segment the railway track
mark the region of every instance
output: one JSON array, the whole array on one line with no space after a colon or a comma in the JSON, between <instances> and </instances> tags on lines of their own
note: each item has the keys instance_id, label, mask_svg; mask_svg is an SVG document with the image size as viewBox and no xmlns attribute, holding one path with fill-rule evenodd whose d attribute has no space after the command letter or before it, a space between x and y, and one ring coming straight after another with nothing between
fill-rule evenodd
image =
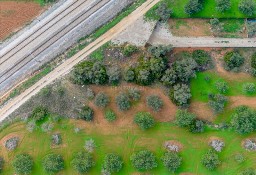
<instances>
[{"instance_id":1,"label":"railway track","mask_svg":"<svg viewBox=\"0 0 256 175\"><path fill-rule=\"evenodd\" d=\"M17 45L16 45L14 49L6 52L0 59L0 85L15 74L18 71L25 66L37 56L45 50L67 34L74 28L80 24L83 21L87 19L97 11L105 5L112 0L101 0L93 1L92 3L88 3L88 0L79 0L75 1L60 13L54 17L58 18L56 23L55 18L48 22L36 31L29 37L28 37ZM69 21L56 30L50 30L52 29L61 23L61 21L69 19L68 16L72 14L72 13L76 14L73 19ZM36 41L37 41L38 37L48 38L42 42L34 47L33 46ZM33 50L28 52L26 49L28 46L32 46ZM22 55L18 60L14 59L17 54ZM55 31L51 35L47 34L48 30ZM80 13L75 13L80 10ZM72 8L69 11L68 8Z\"/></svg>"}]
</instances>

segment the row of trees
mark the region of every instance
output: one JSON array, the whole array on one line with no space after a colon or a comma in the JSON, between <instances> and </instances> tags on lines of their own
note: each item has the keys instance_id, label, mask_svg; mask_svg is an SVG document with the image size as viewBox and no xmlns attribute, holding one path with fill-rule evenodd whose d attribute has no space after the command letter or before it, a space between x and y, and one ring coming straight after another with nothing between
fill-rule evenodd
<instances>
[{"instance_id":1,"label":"row of trees","mask_svg":"<svg viewBox=\"0 0 256 175\"><path fill-rule=\"evenodd\" d=\"M256 2L253 0L241 0L238 6L240 11L244 14L248 16L252 16L256 14ZM185 6L185 13L189 15L192 15L197 13L203 10L204 2L204 0L189 0L189 1ZM227 11L231 9L231 0L215 0L216 6L216 10L222 13Z\"/></svg>"}]
</instances>

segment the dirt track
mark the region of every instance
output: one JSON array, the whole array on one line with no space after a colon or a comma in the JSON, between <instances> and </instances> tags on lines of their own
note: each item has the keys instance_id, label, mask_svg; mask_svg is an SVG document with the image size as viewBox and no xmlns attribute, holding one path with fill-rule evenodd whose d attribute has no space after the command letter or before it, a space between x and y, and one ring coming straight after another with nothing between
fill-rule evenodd
<instances>
[{"instance_id":1,"label":"dirt track","mask_svg":"<svg viewBox=\"0 0 256 175\"><path fill-rule=\"evenodd\" d=\"M139 7L131 14L125 18L119 23L114 27L107 32L89 45L81 51L71 58L67 60L55 69L50 73L35 84L24 92L15 98L7 104L1 108L0 113L0 121L1 121L8 117L11 113L17 109L28 100L33 96L39 92L42 88L48 85L58 78L62 77L63 76L71 71L72 67L81 61L87 56L105 43L109 41L126 28L145 13L158 2L161 0L149 0L143 4Z\"/></svg>"}]
</instances>

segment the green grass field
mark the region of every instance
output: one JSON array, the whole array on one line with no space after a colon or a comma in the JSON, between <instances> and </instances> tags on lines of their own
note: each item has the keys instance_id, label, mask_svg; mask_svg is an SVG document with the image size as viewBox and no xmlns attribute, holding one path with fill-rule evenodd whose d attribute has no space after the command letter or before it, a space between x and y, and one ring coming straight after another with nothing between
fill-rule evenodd
<instances>
[{"instance_id":1,"label":"green grass field","mask_svg":"<svg viewBox=\"0 0 256 175\"><path fill-rule=\"evenodd\" d=\"M176 174L183 172L189 172L197 174L204 174L213 175L218 174L227 175L236 174L248 167L253 167L256 160L256 152L248 152L241 148L241 141L248 136L241 136L231 131L217 131L209 130L202 134L192 134L184 129L179 128L169 123L158 123L153 129L146 131L140 131L137 127L125 128L117 128L110 130L113 132L106 132L106 128L99 128L92 124L83 128L79 133L75 134L74 131L74 122L71 122L66 119L55 125L54 131L50 133L43 133L42 131L38 130L32 133L26 131L23 123L17 123L10 126L3 130L0 134L1 138L10 133L24 136L20 144L16 150L12 152L8 152L1 146L1 153L6 160L6 166L5 166L2 174L14 174L11 166L9 166L15 154L24 153L30 153L34 157L35 165L32 174L41 175L46 174L42 168L41 161L44 156L49 153L58 153L64 156L65 166L64 174L76 174L70 165L70 162L74 153L83 149L85 140L91 138L95 140L97 147L94 153L93 153L96 163L95 167L91 170L89 174L94 175L100 174L101 167L105 153L113 152L121 155L124 161L124 165L122 170L119 174L128 175L137 171L133 168L129 159L132 153L144 149L148 149L154 152L158 159L159 166L150 172L154 174L164 175L171 174L163 166L159 158L164 154L163 142L169 140L176 140L182 143L184 147L180 154L183 159L183 164ZM208 145L208 139L213 136L220 137L225 141L226 145L223 151L219 155L222 162L221 166L216 171L209 171L201 165L201 156L210 148ZM51 134L56 132L61 133L63 140L62 146L58 148L50 148L50 140ZM239 153L243 154L246 160L240 164L234 160L234 156ZM86 121L78 121L81 126ZM255 134L250 136L256 136Z\"/></svg>"},{"instance_id":2,"label":"green grass field","mask_svg":"<svg viewBox=\"0 0 256 175\"><path fill-rule=\"evenodd\" d=\"M194 15L190 16L189 16L184 12L184 8L187 3L190 0L163 0L161 1L166 2L169 8L172 9L173 13L172 17L177 18L190 18L188 17L197 18L245 18L247 17L238 10L238 5L240 1L241 0L231 0L231 9L223 13L218 12L215 7L216 7L215 0L205 0L204 5L204 7L202 11ZM149 19L155 19L154 14L152 17L152 11L149 11L146 15L146 17L149 17ZM151 9L152 10L153 10L158 6L156 6Z\"/></svg>"}]
</instances>

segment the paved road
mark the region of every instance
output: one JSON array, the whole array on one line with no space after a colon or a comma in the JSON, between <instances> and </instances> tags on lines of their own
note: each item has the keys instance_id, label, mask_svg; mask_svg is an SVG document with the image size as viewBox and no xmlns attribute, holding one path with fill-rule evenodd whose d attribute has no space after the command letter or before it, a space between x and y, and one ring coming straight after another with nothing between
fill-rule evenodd
<instances>
[{"instance_id":1,"label":"paved road","mask_svg":"<svg viewBox=\"0 0 256 175\"><path fill-rule=\"evenodd\" d=\"M204 37L178 37L172 36L172 35L165 26L158 25L155 29L148 41L148 43L153 44L162 44L166 45L170 44L174 47L233 47L231 48L240 47L247 47L245 48L252 47L256 47L256 38L252 38L250 39L246 38L242 39L228 38L224 38Z\"/></svg>"},{"instance_id":2,"label":"paved road","mask_svg":"<svg viewBox=\"0 0 256 175\"><path fill-rule=\"evenodd\" d=\"M41 89L53 82L57 79L64 76L65 75L71 71L73 67L85 58L94 51L100 47L104 44L112 39L120 33L126 28L143 15L151 8L157 3L161 0L147 0L146 2L136 9L133 13L129 15L114 27L89 45L81 51L71 58L67 60L35 84L24 92L10 101L4 106L0 109L0 121L2 121L6 118L28 100L33 96L38 93Z\"/></svg>"},{"instance_id":3,"label":"paved road","mask_svg":"<svg viewBox=\"0 0 256 175\"><path fill-rule=\"evenodd\" d=\"M127 5L133 1L131 0L67 0L67 2L65 3L50 15L45 18L39 23L31 28L18 38L5 47L0 50L0 95L4 95L2 94L14 86L42 65L54 58L59 54L63 52L75 42L75 37L77 41L81 37L80 35L90 34L91 32L105 23L113 17Z\"/></svg>"}]
</instances>

